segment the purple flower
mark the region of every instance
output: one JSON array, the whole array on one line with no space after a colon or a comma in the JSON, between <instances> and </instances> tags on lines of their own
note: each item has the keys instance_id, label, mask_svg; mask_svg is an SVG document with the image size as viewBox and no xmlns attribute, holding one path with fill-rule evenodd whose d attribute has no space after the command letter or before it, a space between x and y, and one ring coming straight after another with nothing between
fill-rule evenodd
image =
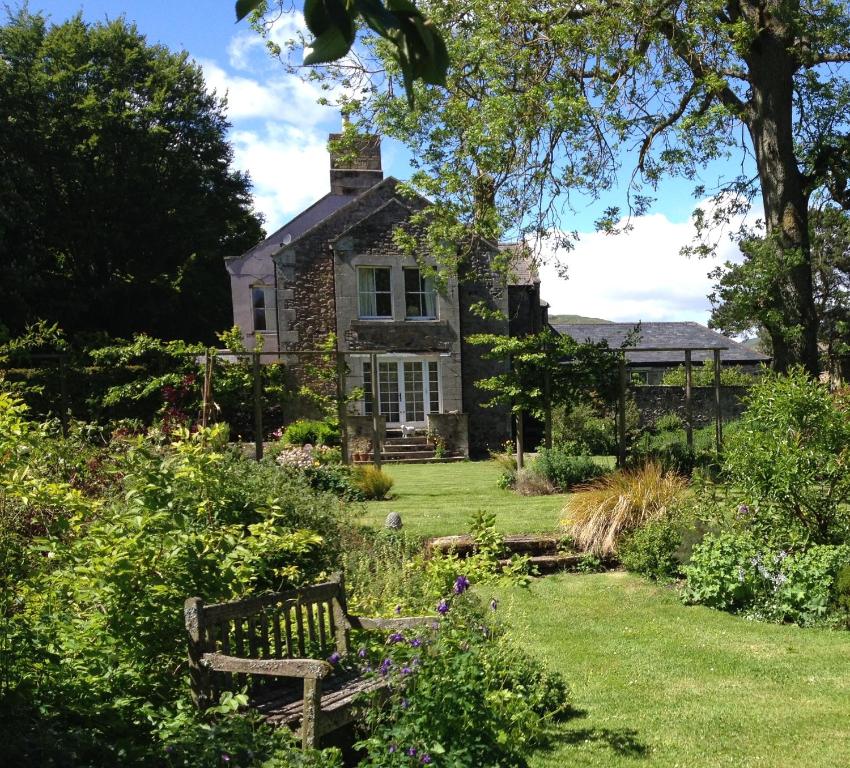
<instances>
[{"instance_id":1,"label":"purple flower","mask_svg":"<svg viewBox=\"0 0 850 768\"><path fill-rule=\"evenodd\" d=\"M404 676L408 675L412 673L412 669L406 666L401 669L401 674Z\"/></svg>"},{"instance_id":2,"label":"purple flower","mask_svg":"<svg viewBox=\"0 0 850 768\"><path fill-rule=\"evenodd\" d=\"M395 744L390 744L388 748L388 752L391 754L395 753L397 750L397 745Z\"/></svg>"},{"instance_id":3,"label":"purple flower","mask_svg":"<svg viewBox=\"0 0 850 768\"><path fill-rule=\"evenodd\" d=\"M422 644L422 640L419 638L413 638L410 642L410 646L414 648L419 648Z\"/></svg>"},{"instance_id":4,"label":"purple flower","mask_svg":"<svg viewBox=\"0 0 850 768\"><path fill-rule=\"evenodd\" d=\"M406 752L407 755L411 757L415 757L417 753L417 749L414 747L410 747Z\"/></svg>"},{"instance_id":5,"label":"purple flower","mask_svg":"<svg viewBox=\"0 0 850 768\"><path fill-rule=\"evenodd\" d=\"M366 658L367 656L367 651L365 647L361 647L358 652L358 656L361 658Z\"/></svg>"},{"instance_id":6,"label":"purple flower","mask_svg":"<svg viewBox=\"0 0 850 768\"><path fill-rule=\"evenodd\" d=\"M401 605L396 605L394 611L396 615L400 615L402 610Z\"/></svg>"},{"instance_id":7,"label":"purple flower","mask_svg":"<svg viewBox=\"0 0 850 768\"><path fill-rule=\"evenodd\" d=\"M227 753L225 752L221 754L221 760L226 763L230 762L231 758L231 756Z\"/></svg>"},{"instance_id":8,"label":"purple flower","mask_svg":"<svg viewBox=\"0 0 850 768\"><path fill-rule=\"evenodd\" d=\"M412 666L417 666L421 663L419 657L414 657L412 660Z\"/></svg>"},{"instance_id":9,"label":"purple flower","mask_svg":"<svg viewBox=\"0 0 850 768\"><path fill-rule=\"evenodd\" d=\"M386 676L389 672L392 666L392 660L386 657L381 664L379 670L382 675Z\"/></svg>"},{"instance_id":10,"label":"purple flower","mask_svg":"<svg viewBox=\"0 0 850 768\"><path fill-rule=\"evenodd\" d=\"M327 659L328 663L332 665L338 664L341 659L341 655L337 652L333 652Z\"/></svg>"},{"instance_id":11,"label":"purple flower","mask_svg":"<svg viewBox=\"0 0 850 768\"><path fill-rule=\"evenodd\" d=\"M405 698L403 698L401 702L401 706L404 710L405 709L409 708L409 700Z\"/></svg>"},{"instance_id":12,"label":"purple flower","mask_svg":"<svg viewBox=\"0 0 850 768\"><path fill-rule=\"evenodd\" d=\"M438 604L436 611L442 615L445 615L449 610L449 604L445 599L441 599Z\"/></svg>"},{"instance_id":13,"label":"purple flower","mask_svg":"<svg viewBox=\"0 0 850 768\"><path fill-rule=\"evenodd\" d=\"M404 641L404 637L402 633L397 632L390 635L387 639L386 644L392 644L398 643Z\"/></svg>"},{"instance_id":14,"label":"purple flower","mask_svg":"<svg viewBox=\"0 0 850 768\"><path fill-rule=\"evenodd\" d=\"M454 585L453 590L455 594L461 594L466 591L470 587L470 583L466 576L461 575L456 578Z\"/></svg>"},{"instance_id":15,"label":"purple flower","mask_svg":"<svg viewBox=\"0 0 850 768\"><path fill-rule=\"evenodd\" d=\"M424 753L419 761L423 764L430 764L432 761L430 756L426 753L425 754Z\"/></svg>"},{"instance_id":16,"label":"purple flower","mask_svg":"<svg viewBox=\"0 0 850 768\"><path fill-rule=\"evenodd\" d=\"M498 603L497 599L493 598L492 598L489 605L492 611L496 611L498 607Z\"/></svg>"},{"instance_id":17,"label":"purple flower","mask_svg":"<svg viewBox=\"0 0 850 768\"><path fill-rule=\"evenodd\" d=\"M740 504L737 511L737 516L740 518L750 515L750 507L746 504Z\"/></svg>"}]
</instances>

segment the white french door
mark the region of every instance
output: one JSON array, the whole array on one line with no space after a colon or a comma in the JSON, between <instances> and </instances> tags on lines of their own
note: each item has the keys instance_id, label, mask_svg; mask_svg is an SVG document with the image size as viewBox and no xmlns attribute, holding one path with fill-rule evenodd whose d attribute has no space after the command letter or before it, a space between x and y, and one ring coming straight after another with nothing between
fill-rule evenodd
<instances>
[{"instance_id":1,"label":"white french door","mask_svg":"<svg viewBox=\"0 0 850 768\"><path fill-rule=\"evenodd\" d=\"M387 359L379 358L377 363L378 373L378 389L379 413L385 416L388 425L395 426L402 424L417 426L424 426L426 422L426 414L440 411L439 382L439 371L438 362L434 360L410 359ZM365 394L364 412L367 416L372 413L371 404L371 363L366 360L363 364L363 378Z\"/></svg>"}]
</instances>

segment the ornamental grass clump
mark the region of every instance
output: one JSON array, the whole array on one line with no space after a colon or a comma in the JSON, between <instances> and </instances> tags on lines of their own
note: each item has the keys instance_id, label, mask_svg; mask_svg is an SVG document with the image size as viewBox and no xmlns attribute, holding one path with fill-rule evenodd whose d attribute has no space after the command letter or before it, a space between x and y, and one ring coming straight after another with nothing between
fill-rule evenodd
<instances>
[{"instance_id":1,"label":"ornamental grass clump","mask_svg":"<svg viewBox=\"0 0 850 768\"><path fill-rule=\"evenodd\" d=\"M619 471L576 489L576 493L570 497L563 511L562 525L580 548L602 556L616 555L622 537L651 521L665 518L670 513L673 503L687 487L687 480L678 474L663 471L658 463L650 462L637 469Z\"/></svg>"},{"instance_id":2,"label":"ornamental grass clump","mask_svg":"<svg viewBox=\"0 0 850 768\"><path fill-rule=\"evenodd\" d=\"M367 466L357 467L354 472L353 481L355 486L362 494L365 499L370 500L385 500L395 481L379 468L372 465Z\"/></svg>"}]
</instances>

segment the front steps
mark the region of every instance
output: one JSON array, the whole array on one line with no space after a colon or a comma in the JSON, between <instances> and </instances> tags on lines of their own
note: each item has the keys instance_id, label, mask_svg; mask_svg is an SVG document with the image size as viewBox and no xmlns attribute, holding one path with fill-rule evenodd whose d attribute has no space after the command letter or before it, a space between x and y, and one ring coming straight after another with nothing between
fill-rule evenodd
<instances>
[{"instance_id":1,"label":"front steps","mask_svg":"<svg viewBox=\"0 0 850 768\"><path fill-rule=\"evenodd\" d=\"M436 444L432 443L426 435L419 433L403 436L400 430L388 430L381 452L381 462L388 464L415 463L443 463L463 461L467 458L450 451L444 451L442 455L438 457L436 451ZM352 464L357 465L372 464L371 453L366 460L352 460Z\"/></svg>"}]
</instances>

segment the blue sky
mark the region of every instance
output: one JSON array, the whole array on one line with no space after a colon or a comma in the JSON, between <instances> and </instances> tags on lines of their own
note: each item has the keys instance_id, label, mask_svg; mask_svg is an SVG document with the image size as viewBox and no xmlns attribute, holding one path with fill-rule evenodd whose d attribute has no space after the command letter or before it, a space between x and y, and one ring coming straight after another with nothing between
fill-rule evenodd
<instances>
[{"instance_id":1,"label":"blue sky","mask_svg":"<svg viewBox=\"0 0 850 768\"><path fill-rule=\"evenodd\" d=\"M316 87L285 73L282 66L268 56L259 37L243 22L236 24L232 0L29 0L30 11L41 11L58 23L79 11L89 23L125 16L152 42L187 51L203 67L208 86L227 96L235 165L252 175L256 207L265 217L267 231L273 231L328 190L327 133L340 129L340 118L333 108L316 105L320 93ZM695 204L691 194L692 183L672 179L659 188L658 201L648 215L633 220L630 234L613 237L594 233L593 225L604 205L623 202L616 193L604 201L574 201L575 212L565 212L562 228L581 232L581 239L575 250L565 257L569 279L563 280L553 262L542 265L542 292L556 313L575 313L617 320L708 320L710 282L706 275L717 261L736 257L737 249L718 233L719 255L716 261L692 261L679 255L679 248L692 238L689 216ZM405 149L392 141L382 145L384 173L407 179L409 171ZM711 186L722 167L714 167L702 177ZM290 30L299 20L295 13L284 21ZM280 39L289 39L286 27L276 32Z\"/></svg>"}]
</instances>

